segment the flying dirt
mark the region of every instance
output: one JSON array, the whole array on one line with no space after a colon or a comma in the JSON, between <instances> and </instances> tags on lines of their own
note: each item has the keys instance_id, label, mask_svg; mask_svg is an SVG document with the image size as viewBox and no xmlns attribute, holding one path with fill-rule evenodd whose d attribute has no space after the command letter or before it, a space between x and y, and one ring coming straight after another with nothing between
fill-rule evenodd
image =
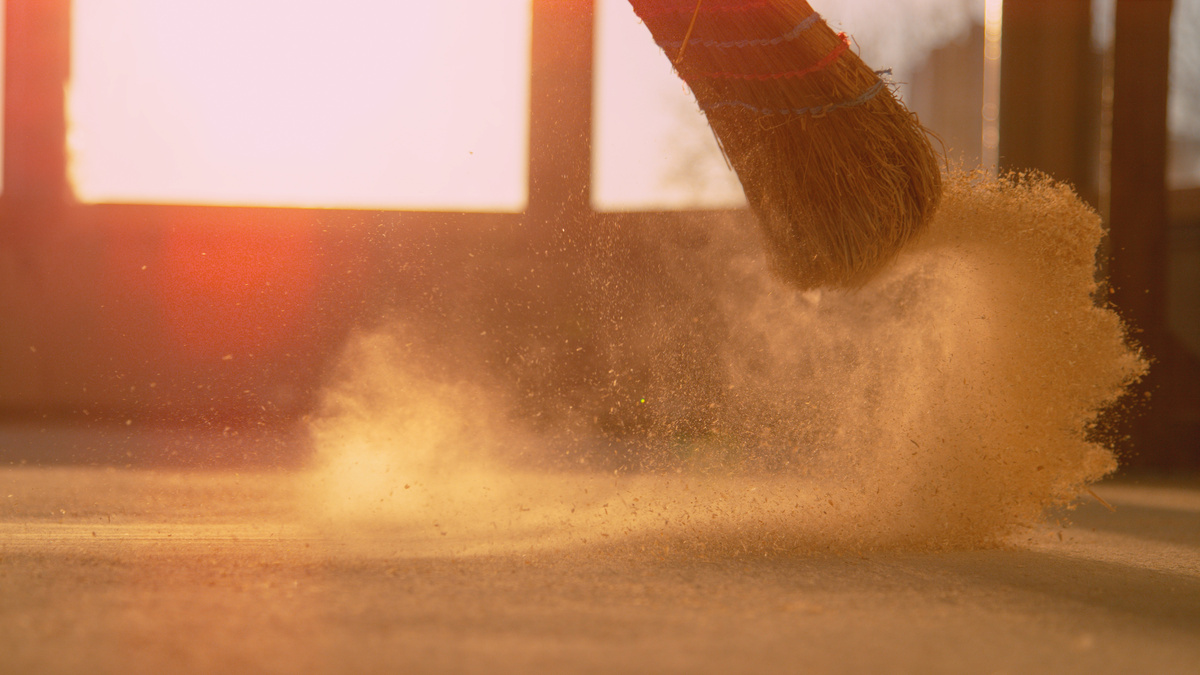
<instances>
[{"instance_id":1,"label":"flying dirt","mask_svg":"<svg viewBox=\"0 0 1200 675\"><path fill-rule=\"evenodd\" d=\"M1094 256L1102 235L1100 219L1067 188L1042 177L948 176L943 203L928 231L863 288L846 291L799 291L772 278L750 232L731 223L708 233L707 245L690 255L692 278L676 269L664 283L693 291L639 315L626 304L622 322L595 306L604 378L587 391L542 392L542 407L530 407L520 365L499 376L480 367L468 348L420 343L418 326L398 323L360 334L351 342L310 426L318 458L310 479L312 517L341 534L381 534L408 552L463 553L617 545L701 555L784 554L875 549L954 549L997 546L1080 497L1088 485L1116 469L1115 452L1093 438L1098 414L1113 405L1148 368L1119 318L1098 295ZM598 265L586 272L597 287L620 287L621 266ZM623 376L641 372L632 390ZM620 461L597 462L608 451Z\"/></svg>"}]
</instances>

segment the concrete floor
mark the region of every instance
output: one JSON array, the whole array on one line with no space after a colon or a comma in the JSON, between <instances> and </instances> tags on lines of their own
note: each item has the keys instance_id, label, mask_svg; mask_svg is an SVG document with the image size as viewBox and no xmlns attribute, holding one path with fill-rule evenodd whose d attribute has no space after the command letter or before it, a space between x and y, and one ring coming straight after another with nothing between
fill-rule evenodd
<instances>
[{"instance_id":1,"label":"concrete floor","mask_svg":"<svg viewBox=\"0 0 1200 675\"><path fill-rule=\"evenodd\" d=\"M1095 490L1118 509L1112 514L1095 502L1082 505L1070 527L1046 526L1004 550L835 556L707 559L645 553L620 546L466 556L407 551L400 541L379 540L366 547L319 534L294 518L298 483L295 472L174 471L90 468L0 468L0 673L139 673L610 672L1087 673L1200 673L1200 480L1113 482Z\"/></svg>"}]
</instances>

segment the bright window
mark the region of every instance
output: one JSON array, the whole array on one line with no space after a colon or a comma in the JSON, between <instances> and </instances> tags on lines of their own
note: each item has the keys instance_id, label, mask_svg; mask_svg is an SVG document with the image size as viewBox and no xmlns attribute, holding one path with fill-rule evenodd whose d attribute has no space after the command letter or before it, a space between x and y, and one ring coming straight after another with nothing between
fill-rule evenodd
<instances>
[{"instance_id":1,"label":"bright window","mask_svg":"<svg viewBox=\"0 0 1200 675\"><path fill-rule=\"evenodd\" d=\"M626 0L597 0L596 71L593 170L593 199L598 210L735 207L745 203L735 174L728 168L695 101ZM831 27L851 33L864 60L878 69L890 68L900 93L923 117L945 120L950 114L930 115L909 85L917 79L933 51L967 40L984 18L984 0L822 0L819 8ZM969 132L959 134L956 126L945 135L963 137L970 146L953 148L977 161L980 154L982 119L976 108L962 124ZM977 52L980 79L983 71L982 47ZM925 82L925 105L936 97L929 97L930 82Z\"/></svg>"},{"instance_id":2,"label":"bright window","mask_svg":"<svg viewBox=\"0 0 1200 675\"><path fill-rule=\"evenodd\" d=\"M1170 77L1169 124L1171 146L1167 177L1170 187L1178 189L1200 187L1200 50L1196 47L1200 38L1200 0L1176 0L1173 8Z\"/></svg>"},{"instance_id":3,"label":"bright window","mask_svg":"<svg viewBox=\"0 0 1200 675\"><path fill-rule=\"evenodd\" d=\"M626 0L596 0L596 30L592 190L594 206L599 210L639 210L736 207L745 203L739 182L727 165L697 104Z\"/></svg>"},{"instance_id":4,"label":"bright window","mask_svg":"<svg viewBox=\"0 0 1200 675\"><path fill-rule=\"evenodd\" d=\"M0 0L0 158L4 158L4 135L3 120L5 80L5 72L3 55L6 53L5 42L6 27L5 20L7 10L5 0ZM0 193L3 193L3 171L0 169Z\"/></svg>"},{"instance_id":5,"label":"bright window","mask_svg":"<svg viewBox=\"0 0 1200 675\"><path fill-rule=\"evenodd\" d=\"M74 0L71 79L68 98L70 171L77 197L84 202L133 202L416 209L518 211L524 208L527 190L530 0L349 1L340 3L283 0Z\"/></svg>"}]
</instances>

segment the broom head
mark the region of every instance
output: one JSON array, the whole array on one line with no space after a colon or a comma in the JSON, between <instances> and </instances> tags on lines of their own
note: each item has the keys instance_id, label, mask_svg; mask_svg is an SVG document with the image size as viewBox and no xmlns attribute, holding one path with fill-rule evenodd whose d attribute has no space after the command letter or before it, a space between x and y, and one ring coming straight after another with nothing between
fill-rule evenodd
<instances>
[{"instance_id":1,"label":"broom head","mask_svg":"<svg viewBox=\"0 0 1200 675\"><path fill-rule=\"evenodd\" d=\"M799 287L857 287L887 263L930 221L941 194L941 168L928 136L916 118L895 97L885 82L854 53L846 36L832 31L804 0L631 0L633 7L695 95L761 226L771 267L777 275Z\"/></svg>"}]
</instances>

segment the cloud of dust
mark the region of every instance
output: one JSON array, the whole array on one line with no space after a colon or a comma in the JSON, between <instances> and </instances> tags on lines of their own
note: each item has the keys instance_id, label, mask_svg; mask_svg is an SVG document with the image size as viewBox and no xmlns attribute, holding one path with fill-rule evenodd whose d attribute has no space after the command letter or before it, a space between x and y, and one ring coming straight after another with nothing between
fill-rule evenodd
<instances>
[{"instance_id":1,"label":"cloud of dust","mask_svg":"<svg viewBox=\"0 0 1200 675\"><path fill-rule=\"evenodd\" d=\"M631 546L701 555L788 554L880 548L957 548L998 545L1115 468L1114 452L1088 438L1099 411L1113 404L1146 369L1114 311L1097 306L1094 255L1102 233L1098 217L1067 188L1040 178L1000 179L961 175L949 178L944 201L930 230L883 274L856 291L798 292L769 277L760 251L745 245L754 232L728 223L709 232L706 246L686 246L679 265L636 264L598 243L584 277L592 293L578 305L590 316L589 366L567 361L561 380L582 369L589 374L529 405L525 401L552 380L519 366L487 370L462 346L441 353L422 345L419 325L396 326L354 338L311 429L320 458L312 477L319 516L342 532L385 534L391 544L408 552L464 553L550 547Z\"/></svg>"}]
</instances>

